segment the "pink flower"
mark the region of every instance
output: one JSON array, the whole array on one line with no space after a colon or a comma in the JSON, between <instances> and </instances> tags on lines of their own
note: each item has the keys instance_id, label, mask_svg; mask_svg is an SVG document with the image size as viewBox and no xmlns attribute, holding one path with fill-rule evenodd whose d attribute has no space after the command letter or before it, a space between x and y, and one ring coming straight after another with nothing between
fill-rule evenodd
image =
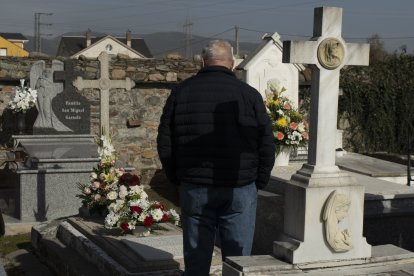
<instances>
[{"instance_id":1,"label":"pink flower","mask_svg":"<svg viewBox=\"0 0 414 276\"><path fill-rule=\"evenodd\" d=\"M282 132L278 131L277 130L275 137L276 135L276 139L278 140L282 140L284 138L284 134Z\"/></svg>"},{"instance_id":2,"label":"pink flower","mask_svg":"<svg viewBox=\"0 0 414 276\"><path fill-rule=\"evenodd\" d=\"M289 126L292 130L296 130L298 128L298 124L295 122L291 122Z\"/></svg>"},{"instance_id":3,"label":"pink flower","mask_svg":"<svg viewBox=\"0 0 414 276\"><path fill-rule=\"evenodd\" d=\"M309 140L309 136L308 132L303 132L302 135L305 140Z\"/></svg>"},{"instance_id":4,"label":"pink flower","mask_svg":"<svg viewBox=\"0 0 414 276\"><path fill-rule=\"evenodd\" d=\"M290 103L286 101L283 105L283 109L288 110L292 109L291 108L290 104L288 104Z\"/></svg>"}]
</instances>

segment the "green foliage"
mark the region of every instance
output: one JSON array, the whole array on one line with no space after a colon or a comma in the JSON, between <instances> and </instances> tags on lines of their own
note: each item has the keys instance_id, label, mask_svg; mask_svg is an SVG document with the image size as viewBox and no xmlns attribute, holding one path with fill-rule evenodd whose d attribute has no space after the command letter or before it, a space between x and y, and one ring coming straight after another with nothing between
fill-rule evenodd
<instances>
[{"instance_id":1,"label":"green foliage","mask_svg":"<svg viewBox=\"0 0 414 276\"><path fill-rule=\"evenodd\" d=\"M413 130L414 84L414 56L402 54L395 54L382 60L372 60L369 67L362 67L352 66L342 70L341 75L341 86L344 91L339 103L339 116L349 124L348 133L348 144L354 152L366 152L383 151L397 153L407 153L407 136L409 131L414 136Z\"/></svg>"}]
</instances>

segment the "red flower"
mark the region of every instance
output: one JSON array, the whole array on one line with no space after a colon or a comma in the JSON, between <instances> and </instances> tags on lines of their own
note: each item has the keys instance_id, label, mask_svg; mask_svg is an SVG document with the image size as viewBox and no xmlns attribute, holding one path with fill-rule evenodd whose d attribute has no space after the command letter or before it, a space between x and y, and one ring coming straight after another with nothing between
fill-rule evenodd
<instances>
[{"instance_id":1,"label":"red flower","mask_svg":"<svg viewBox=\"0 0 414 276\"><path fill-rule=\"evenodd\" d=\"M134 174L129 173L125 173L119 178L119 182L122 184L126 184L128 186L133 186L140 185L140 180L138 176Z\"/></svg>"},{"instance_id":2,"label":"red flower","mask_svg":"<svg viewBox=\"0 0 414 276\"><path fill-rule=\"evenodd\" d=\"M276 139L281 140L284 138L284 134L282 132L278 131L276 133Z\"/></svg>"},{"instance_id":3,"label":"red flower","mask_svg":"<svg viewBox=\"0 0 414 276\"><path fill-rule=\"evenodd\" d=\"M163 212L165 208L161 203L157 203L155 204L154 204L151 206L153 210L154 209L161 209Z\"/></svg>"},{"instance_id":4,"label":"red flower","mask_svg":"<svg viewBox=\"0 0 414 276\"><path fill-rule=\"evenodd\" d=\"M149 216L145 217L145 218L143 222L143 224L145 227L149 227L152 226L153 222L153 218L152 216Z\"/></svg>"},{"instance_id":5,"label":"red flower","mask_svg":"<svg viewBox=\"0 0 414 276\"><path fill-rule=\"evenodd\" d=\"M168 222L169 218L167 214L164 214L162 218L162 222Z\"/></svg>"},{"instance_id":6,"label":"red flower","mask_svg":"<svg viewBox=\"0 0 414 276\"><path fill-rule=\"evenodd\" d=\"M292 130L296 130L298 128L298 124L295 122L291 122L289 126Z\"/></svg>"},{"instance_id":7,"label":"red flower","mask_svg":"<svg viewBox=\"0 0 414 276\"><path fill-rule=\"evenodd\" d=\"M121 229L125 232L129 231L129 226L127 222L124 222L120 224Z\"/></svg>"},{"instance_id":8,"label":"red flower","mask_svg":"<svg viewBox=\"0 0 414 276\"><path fill-rule=\"evenodd\" d=\"M138 206L131 206L130 209L133 213L138 213L139 215L142 211L142 208L141 208Z\"/></svg>"}]
</instances>

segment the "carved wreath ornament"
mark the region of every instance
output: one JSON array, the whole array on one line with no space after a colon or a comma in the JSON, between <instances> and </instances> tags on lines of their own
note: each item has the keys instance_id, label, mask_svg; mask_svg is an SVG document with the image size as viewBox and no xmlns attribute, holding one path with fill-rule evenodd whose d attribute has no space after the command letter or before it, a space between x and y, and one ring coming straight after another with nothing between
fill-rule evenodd
<instances>
[{"instance_id":1,"label":"carved wreath ornament","mask_svg":"<svg viewBox=\"0 0 414 276\"><path fill-rule=\"evenodd\" d=\"M346 195L338 193L337 191L333 191L329 196L326 201L325 206L323 212L323 218L325 229L325 237L327 242L330 246L335 252L346 252L353 248L352 238L351 231L347 229L343 230L339 228L339 222L343 220L347 216L351 201Z\"/></svg>"}]
</instances>

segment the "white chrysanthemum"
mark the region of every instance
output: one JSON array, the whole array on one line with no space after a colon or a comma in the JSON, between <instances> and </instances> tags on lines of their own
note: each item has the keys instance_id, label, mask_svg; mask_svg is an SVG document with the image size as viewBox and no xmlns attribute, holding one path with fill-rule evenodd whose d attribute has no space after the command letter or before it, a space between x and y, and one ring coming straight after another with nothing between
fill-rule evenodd
<instances>
[{"instance_id":1,"label":"white chrysanthemum","mask_svg":"<svg viewBox=\"0 0 414 276\"><path fill-rule=\"evenodd\" d=\"M107 198L110 200L114 200L118 197L118 193L116 191L112 191L107 194Z\"/></svg>"},{"instance_id":2,"label":"white chrysanthemum","mask_svg":"<svg viewBox=\"0 0 414 276\"><path fill-rule=\"evenodd\" d=\"M120 218L120 216L114 212L110 211L108 215L105 218L105 227L110 229L117 224L117 223Z\"/></svg>"},{"instance_id":3,"label":"white chrysanthemum","mask_svg":"<svg viewBox=\"0 0 414 276\"><path fill-rule=\"evenodd\" d=\"M135 223L133 222L128 222L128 227L130 230L134 230L135 228Z\"/></svg>"},{"instance_id":4,"label":"white chrysanthemum","mask_svg":"<svg viewBox=\"0 0 414 276\"><path fill-rule=\"evenodd\" d=\"M143 222L144 222L145 218L149 215L148 214L147 212L142 212L138 218L138 221Z\"/></svg>"},{"instance_id":5,"label":"white chrysanthemum","mask_svg":"<svg viewBox=\"0 0 414 276\"><path fill-rule=\"evenodd\" d=\"M158 208L157 209L153 209L150 211L150 215L152 216L154 220L158 222L159 220L160 222L163 217L163 213L164 214L162 210Z\"/></svg>"},{"instance_id":6,"label":"white chrysanthemum","mask_svg":"<svg viewBox=\"0 0 414 276\"><path fill-rule=\"evenodd\" d=\"M142 186L138 185L134 185L136 186L131 186L130 189L129 194L133 195L134 194L141 194L143 190Z\"/></svg>"},{"instance_id":7,"label":"white chrysanthemum","mask_svg":"<svg viewBox=\"0 0 414 276\"><path fill-rule=\"evenodd\" d=\"M119 196L122 200L123 199L128 195L128 191L126 187L127 186L122 185L119 188Z\"/></svg>"}]
</instances>

